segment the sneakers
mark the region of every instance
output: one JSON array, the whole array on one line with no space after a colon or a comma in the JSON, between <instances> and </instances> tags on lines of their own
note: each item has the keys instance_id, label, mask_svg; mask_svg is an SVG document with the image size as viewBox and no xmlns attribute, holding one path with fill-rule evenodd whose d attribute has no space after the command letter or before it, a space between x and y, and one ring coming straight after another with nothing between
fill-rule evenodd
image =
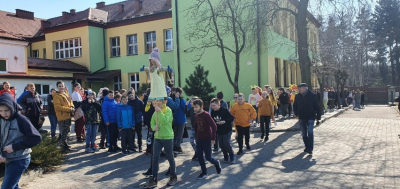
<instances>
[{"instance_id":1,"label":"sneakers","mask_svg":"<svg viewBox=\"0 0 400 189\"><path fill-rule=\"evenodd\" d=\"M249 146L247 146L247 150L251 150L251 147Z\"/></svg>"},{"instance_id":2,"label":"sneakers","mask_svg":"<svg viewBox=\"0 0 400 189\"><path fill-rule=\"evenodd\" d=\"M99 151L100 150L96 147L92 147L91 149L95 152Z\"/></svg>"},{"instance_id":3,"label":"sneakers","mask_svg":"<svg viewBox=\"0 0 400 189\"><path fill-rule=\"evenodd\" d=\"M103 145L105 144L101 145L103 144L98 145L100 146L100 149L105 149L107 148Z\"/></svg>"},{"instance_id":4,"label":"sneakers","mask_svg":"<svg viewBox=\"0 0 400 189\"><path fill-rule=\"evenodd\" d=\"M146 172L141 174L144 175L146 177L151 177L152 176L152 172L149 170Z\"/></svg>"},{"instance_id":5,"label":"sneakers","mask_svg":"<svg viewBox=\"0 0 400 189\"><path fill-rule=\"evenodd\" d=\"M198 179L204 179L208 177L208 174L206 173L201 173L198 177Z\"/></svg>"},{"instance_id":6,"label":"sneakers","mask_svg":"<svg viewBox=\"0 0 400 189\"><path fill-rule=\"evenodd\" d=\"M117 146L114 148L116 151L121 151L123 149Z\"/></svg>"},{"instance_id":7,"label":"sneakers","mask_svg":"<svg viewBox=\"0 0 400 189\"><path fill-rule=\"evenodd\" d=\"M269 139L269 137L266 137L264 140L265 144Z\"/></svg>"},{"instance_id":8,"label":"sneakers","mask_svg":"<svg viewBox=\"0 0 400 189\"><path fill-rule=\"evenodd\" d=\"M264 134L261 135L261 140L265 139L264 138Z\"/></svg>"},{"instance_id":9,"label":"sneakers","mask_svg":"<svg viewBox=\"0 0 400 189\"><path fill-rule=\"evenodd\" d=\"M85 152L88 153L94 153L93 149L91 148L86 148Z\"/></svg>"},{"instance_id":10,"label":"sneakers","mask_svg":"<svg viewBox=\"0 0 400 189\"><path fill-rule=\"evenodd\" d=\"M146 187L144 188L156 188L157 186L157 179L153 179L155 178L151 179L150 179L148 184L144 186Z\"/></svg>"},{"instance_id":11,"label":"sneakers","mask_svg":"<svg viewBox=\"0 0 400 189\"><path fill-rule=\"evenodd\" d=\"M169 186L173 186L177 183L178 179L177 181L177 176L175 175L176 176L171 176L170 179L167 184Z\"/></svg>"},{"instance_id":12,"label":"sneakers","mask_svg":"<svg viewBox=\"0 0 400 189\"><path fill-rule=\"evenodd\" d=\"M134 150L130 150L126 151L130 154L138 152L137 151L133 149Z\"/></svg>"},{"instance_id":13,"label":"sneakers","mask_svg":"<svg viewBox=\"0 0 400 189\"><path fill-rule=\"evenodd\" d=\"M218 161L217 159L218 165L215 166L216 168L217 173L220 174L222 169L219 159Z\"/></svg>"},{"instance_id":14,"label":"sneakers","mask_svg":"<svg viewBox=\"0 0 400 189\"><path fill-rule=\"evenodd\" d=\"M229 163L231 164L235 164L236 162L236 158L234 156L230 161Z\"/></svg>"},{"instance_id":15,"label":"sneakers","mask_svg":"<svg viewBox=\"0 0 400 189\"><path fill-rule=\"evenodd\" d=\"M110 149L106 152L111 153L116 153L118 151L111 149Z\"/></svg>"},{"instance_id":16,"label":"sneakers","mask_svg":"<svg viewBox=\"0 0 400 189\"><path fill-rule=\"evenodd\" d=\"M193 154L195 155L192 157L192 161L198 161L197 154Z\"/></svg>"},{"instance_id":17,"label":"sneakers","mask_svg":"<svg viewBox=\"0 0 400 189\"><path fill-rule=\"evenodd\" d=\"M145 153L143 154L147 155L151 155L151 152L149 151L145 151Z\"/></svg>"},{"instance_id":18,"label":"sneakers","mask_svg":"<svg viewBox=\"0 0 400 189\"><path fill-rule=\"evenodd\" d=\"M243 150L239 150L237 153L237 155L243 155Z\"/></svg>"},{"instance_id":19,"label":"sneakers","mask_svg":"<svg viewBox=\"0 0 400 189\"><path fill-rule=\"evenodd\" d=\"M129 153L126 151L125 151L120 152L124 155L128 155Z\"/></svg>"},{"instance_id":20,"label":"sneakers","mask_svg":"<svg viewBox=\"0 0 400 189\"><path fill-rule=\"evenodd\" d=\"M138 152L142 152L142 147L140 145L138 148Z\"/></svg>"},{"instance_id":21,"label":"sneakers","mask_svg":"<svg viewBox=\"0 0 400 189\"><path fill-rule=\"evenodd\" d=\"M224 163L229 163L229 162L228 158L224 158L224 162L223 160Z\"/></svg>"},{"instance_id":22,"label":"sneakers","mask_svg":"<svg viewBox=\"0 0 400 189\"><path fill-rule=\"evenodd\" d=\"M174 153L183 153L183 151L181 147L174 147L173 150Z\"/></svg>"},{"instance_id":23,"label":"sneakers","mask_svg":"<svg viewBox=\"0 0 400 189\"><path fill-rule=\"evenodd\" d=\"M83 139L79 138L77 138L77 143L81 143L85 142Z\"/></svg>"}]
</instances>

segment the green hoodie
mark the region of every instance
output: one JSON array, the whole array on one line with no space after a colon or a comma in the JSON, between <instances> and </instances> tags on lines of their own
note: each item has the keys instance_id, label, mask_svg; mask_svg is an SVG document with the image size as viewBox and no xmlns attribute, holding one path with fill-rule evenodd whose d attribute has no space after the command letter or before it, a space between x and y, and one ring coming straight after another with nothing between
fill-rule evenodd
<instances>
[{"instance_id":1,"label":"green hoodie","mask_svg":"<svg viewBox=\"0 0 400 189\"><path fill-rule=\"evenodd\" d=\"M174 137L174 133L172 127L173 116L172 111L169 107L166 107L166 111L164 114L162 111L158 112L154 112L154 113L151 120L151 126L152 130L155 130L156 122L156 116L158 116L159 131L156 131L154 135L154 138L157 139L173 139Z\"/></svg>"}]
</instances>

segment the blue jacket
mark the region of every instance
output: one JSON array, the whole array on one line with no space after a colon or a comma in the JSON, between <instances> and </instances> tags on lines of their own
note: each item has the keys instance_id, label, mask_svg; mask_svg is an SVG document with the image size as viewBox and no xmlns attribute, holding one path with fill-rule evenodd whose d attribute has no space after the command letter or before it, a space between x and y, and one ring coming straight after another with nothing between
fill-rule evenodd
<instances>
[{"instance_id":1,"label":"blue jacket","mask_svg":"<svg viewBox=\"0 0 400 189\"><path fill-rule=\"evenodd\" d=\"M113 99L110 99L106 96L102 105L102 114L104 122L105 123L109 122L110 123L117 123L117 114L118 106L117 102Z\"/></svg>"},{"instance_id":2,"label":"blue jacket","mask_svg":"<svg viewBox=\"0 0 400 189\"><path fill-rule=\"evenodd\" d=\"M176 98L176 104L178 104L178 108L173 112L174 118L174 124L176 125L180 125L185 123L186 121L186 110L185 112L186 105L186 101L182 98Z\"/></svg>"},{"instance_id":3,"label":"blue jacket","mask_svg":"<svg viewBox=\"0 0 400 189\"><path fill-rule=\"evenodd\" d=\"M141 127L141 123L145 120L143 120L143 114L145 107L143 101L136 97L134 100L129 100L128 105L132 107L135 115L135 120L137 124L135 125L139 126L139 122Z\"/></svg>"},{"instance_id":4,"label":"blue jacket","mask_svg":"<svg viewBox=\"0 0 400 189\"><path fill-rule=\"evenodd\" d=\"M128 105L124 105L122 104L118 106L117 120L118 126L121 129L130 129L135 126L135 114L132 107Z\"/></svg>"},{"instance_id":5,"label":"blue jacket","mask_svg":"<svg viewBox=\"0 0 400 189\"><path fill-rule=\"evenodd\" d=\"M20 96L17 100L17 103L20 104L22 100L22 99L25 95L29 93L28 89L27 91L26 89Z\"/></svg>"},{"instance_id":6,"label":"blue jacket","mask_svg":"<svg viewBox=\"0 0 400 189\"><path fill-rule=\"evenodd\" d=\"M175 101L170 97L168 97L167 104L168 107L173 111L177 110L179 107L179 98L176 98Z\"/></svg>"}]
</instances>

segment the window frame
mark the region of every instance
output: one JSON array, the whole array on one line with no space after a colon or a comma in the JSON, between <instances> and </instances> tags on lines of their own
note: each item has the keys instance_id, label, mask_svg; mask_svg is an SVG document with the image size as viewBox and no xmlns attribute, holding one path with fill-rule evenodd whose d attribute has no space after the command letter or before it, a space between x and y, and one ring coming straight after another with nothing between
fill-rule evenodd
<instances>
[{"instance_id":1,"label":"window frame","mask_svg":"<svg viewBox=\"0 0 400 189\"><path fill-rule=\"evenodd\" d=\"M164 48L166 52L173 51L174 47L173 42L173 29L168 29L164 30ZM167 39L167 35L168 37L167 32L170 31L171 33L171 38L169 39ZM167 49L167 42L171 42L171 46L170 50L168 47Z\"/></svg>"},{"instance_id":2,"label":"window frame","mask_svg":"<svg viewBox=\"0 0 400 189\"><path fill-rule=\"evenodd\" d=\"M145 42L145 52L146 54L150 54L155 47L157 47L157 38L156 31L148 31L150 32L145 32L145 40L144 38ZM150 36L151 41L148 41L148 36L146 35L151 34L151 38ZM151 49L148 49L148 45L151 44ZM153 35L154 33L154 36ZM153 39L154 38L154 41Z\"/></svg>"},{"instance_id":3,"label":"window frame","mask_svg":"<svg viewBox=\"0 0 400 189\"><path fill-rule=\"evenodd\" d=\"M36 90L35 88L36 92L37 92L41 95L39 96L44 96L50 94L52 86L51 84L45 84L39 83L41 84L36 83L35 86ZM48 86L48 93L44 93L43 86ZM38 89L37 85L41 86L40 87L40 91L38 91Z\"/></svg>"},{"instance_id":4,"label":"window frame","mask_svg":"<svg viewBox=\"0 0 400 189\"><path fill-rule=\"evenodd\" d=\"M0 59L0 61L4 61L5 63L5 69L7 70L4 71L0 70L0 73L7 73L8 71L8 60L6 59Z\"/></svg>"},{"instance_id":5,"label":"window frame","mask_svg":"<svg viewBox=\"0 0 400 189\"><path fill-rule=\"evenodd\" d=\"M118 91L122 89L122 82L121 75L119 75L114 77L113 78L113 87L114 91ZM115 81L115 78L117 77L118 78L116 83ZM118 89L115 88L115 85L118 85Z\"/></svg>"},{"instance_id":6,"label":"window frame","mask_svg":"<svg viewBox=\"0 0 400 189\"><path fill-rule=\"evenodd\" d=\"M120 47L120 37L118 36L114 37L110 37L110 57L120 57L121 56ZM113 39L117 39L116 44L116 46L113 46L113 42L112 44L113 40L112 42ZM117 49L116 50L117 55L114 56L113 53L113 49Z\"/></svg>"},{"instance_id":7,"label":"window frame","mask_svg":"<svg viewBox=\"0 0 400 189\"><path fill-rule=\"evenodd\" d=\"M53 59L57 60L64 59L75 58L82 57L82 45L81 38L79 37L75 38L65 39L64 40L56 41L53 42L54 48L54 55ZM73 55L71 57L71 53L72 51ZM78 52L78 55L76 55L77 53L75 52ZM61 45L62 43L62 47L61 49ZM66 56L68 53L68 57ZM77 43L78 45L75 44ZM61 56L62 54L62 58Z\"/></svg>"},{"instance_id":8,"label":"window frame","mask_svg":"<svg viewBox=\"0 0 400 189\"><path fill-rule=\"evenodd\" d=\"M140 77L139 72L135 72L137 73L133 73L129 74L130 78L129 76L130 82L129 80L130 84L130 86L131 88L133 83L134 85L133 89L134 88L136 92L137 92L140 87ZM136 80L132 81L132 79L132 75L135 79ZM137 81L136 79L137 77L138 79Z\"/></svg>"},{"instance_id":9,"label":"window frame","mask_svg":"<svg viewBox=\"0 0 400 189\"><path fill-rule=\"evenodd\" d=\"M138 55L138 45L137 34L130 34L132 35L127 35L127 55ZM132 45L130 42L130 37L136 37L136 44L134 39ZM129 49L131 46L134 49L136 49L136 53L131 53Z\"/></svg>"},{"instance_id":10,"label":"window frame","mask_svg":"<svg viewBox=\"0 0 400 189\"><path fill-rule=\"evenodd\" d=\"M32 57L35 58L39 58L40 57L39 50L37 49L33 50L32 51ZM35 54L35 53L37 53L36 57Z\"/></svg>"}]
</instances>

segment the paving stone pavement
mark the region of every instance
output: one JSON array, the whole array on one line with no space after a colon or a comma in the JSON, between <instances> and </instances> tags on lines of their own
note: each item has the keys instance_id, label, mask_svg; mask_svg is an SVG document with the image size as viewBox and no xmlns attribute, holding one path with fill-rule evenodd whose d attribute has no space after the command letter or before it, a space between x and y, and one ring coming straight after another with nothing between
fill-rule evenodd
<instances>
[{"instance_id":1,"label":"paving stone pavement","mask_svg":"<svg viewBox=\"0 0 400 189\"><path fill-rule=\"evenodd\" d=\"M400 188L400 140L398 134L400 134L400 116L393 108L382 106L369 106L361 111L348 110L336 118L331 118L315 129L315 147L313 157L302 153L304 148L300 132L283 132L271 133L269 142L265 144L260 142L258 133L251 133L251 142L252 150L239 157L237 163L233 165L222 163L223 170L220 175L216 174L215 168L209 163L207 164L209 176L206 180L198 180L197 177L200 173L200 168L197 161L190 161L194 151L186 140L183 144L184 154L177 156L176 161L179 182L173 187L166 187L168 179L164 174L168 168L167 159L161 158L158 188L315 188ZM149 168L150 156L139 154L124 156L120 153L116 154L109 154L103 150L97 153L91 154L84 153L83 144L72 144L74 151L67 155L68 160L57 171L45 174L28 184L25 188L112 188L142 188L148 180L140 174ZM223 157L221 153L217 153L215 157L221 161ZM234 141L234 151L237 151L237 145Z\"/></svg>"}]
</instances>

